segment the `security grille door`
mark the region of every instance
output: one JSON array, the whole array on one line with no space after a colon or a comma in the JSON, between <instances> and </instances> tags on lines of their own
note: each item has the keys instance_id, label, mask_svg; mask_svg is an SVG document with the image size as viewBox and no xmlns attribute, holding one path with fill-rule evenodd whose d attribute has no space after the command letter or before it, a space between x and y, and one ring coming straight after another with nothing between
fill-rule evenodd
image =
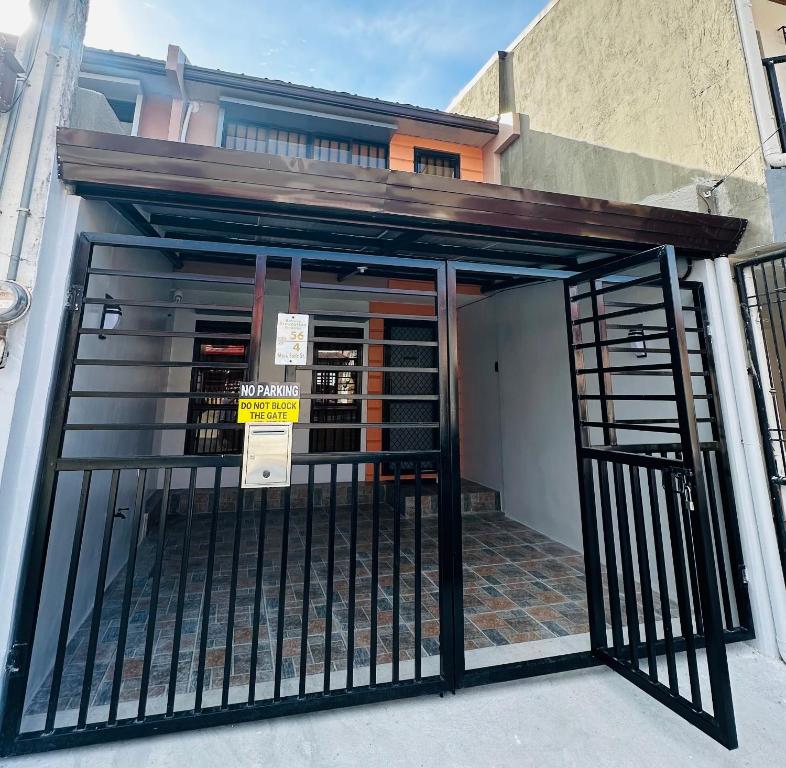
<instances>
[{"instance_id":1,"label":"security grille door","mask_svg":"<svg viewBox=\"0 0 786 768\"><path fill-rule=\"evenodd\" d=\"M674 248L664 247L583 272L566 282L565 290L588 597L592 651L597 658L730 749L736 747L737 739L724 641L718 568L719 532L713 530L709 507L715 492L715 480L706 462L707 448L716 445L718 426L709 374L702 365L705 342L696 327L685 325L683 295L690 295L679 284Z\"/></svg>"}]
</instances>

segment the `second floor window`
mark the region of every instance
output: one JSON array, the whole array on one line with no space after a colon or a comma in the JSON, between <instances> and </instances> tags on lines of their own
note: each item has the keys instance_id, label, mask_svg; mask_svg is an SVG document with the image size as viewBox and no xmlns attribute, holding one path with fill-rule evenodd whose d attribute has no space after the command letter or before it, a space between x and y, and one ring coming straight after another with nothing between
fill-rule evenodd
<instances>
[{"instance_id":1,"label":"second floor window","mask_svg":"<svg viewBox=\"0 0 786 768\"><path fill-rule=\"evenodd\" d=\"M224 140L224 146L229 149L234 149L293 157L304 158L308 157L308 135L302 132L285 130L246 123L231 122L227 123Z\"/></svg>"},{"instance_id":2,"label":"second floor window","mask_svg":"<svg viewBox=\"0 0 786 768\"><path fill-rule=\"evenodd\" d=\"M267 126L241 122L226 122L223 144L224 148L279 155L288 157L309 158L324 161L355 165L366 168L387 168L388 158L387 145L333 137L329 137Z\"/></svg>"},{"instance_id":3,"label":"second floor window","mask_svg":"<svg viewBox=\"0 0 786 768\"><path fill-rule=\"evenodd\" d=\"M450 178L460 178L460 160L459 155L435 151L415 149L414 167L415 173L423 173Z\"/></svg>"}]
</instances>

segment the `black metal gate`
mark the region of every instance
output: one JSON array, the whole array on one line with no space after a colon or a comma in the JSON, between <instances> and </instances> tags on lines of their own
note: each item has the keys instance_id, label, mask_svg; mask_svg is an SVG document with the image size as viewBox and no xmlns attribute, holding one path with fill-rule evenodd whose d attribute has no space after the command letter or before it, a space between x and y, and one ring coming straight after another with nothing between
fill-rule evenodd
<instances>
[{"instance_id":1,"label":"black metal gate","mask_svg":"<svg viewBox=\"0 0 786 768\"><path fill-rule=\"evenodd\" d=\"M763 447L769 481L774 524L784 576L786 579L786 504L783 499L786 488L786 312L783 305L786 298L786 250L736 264L735 272L751 365L750 370L756 402ZM771 82L775 82L775 70L771 63L768 72Z\"/></svg>"},{"instance_id":2,"label":"black metal gate","mask_svg":"<svg viewBox=\"0 0 786 768\"><path fill-rule=\"evenodd\" d=\"M82 235L77 248L29 560L16 625L15 668L10 678L3 727L4 750L16 753L275 715L452 689L454 637L446 515L450 477L442 458L448 455L446 284L443 262L377 258L327 253L302 254L241 246L110 235ZM365 349L362 364L347 369L365 381L388 372L414 370L369 363L367 351L395 343L434 347L434 364L415 370L440 382L435 395L409 391L338 393L333 397L361 401L364 415L360 423L311 423L308 417L295 425L292 487L246 491L239 486L240 454L187 455L183 435L242 430L232 419L187 420L207 395L190 389L191 371L213 364L193 355L194 339L216 339L216 330L199 331L200 316L250 322L249 355L221 367L241 370L243 377L311 381L316 370L344 370L321 362L275 369L272 356L277 311L308 314L313 322L341 323L366 330L352 342ZM310 428L363 430L366 436L392 427L436 435L436 449L399 452L367 444L356 452L308 453ZM428 341L391 341L368 334L369 320L387 320L389 316L368 311L370 301L388 295L431 308L417 318L436 328ZM365 407L381 401L434 401L435 420L391 424L369 419ZM422 474L439 485L435 515L423 515ZM123 315L115 328L102 328L107 293ZM389 275L406 276L425 288L401 290L387 287ZM329 393L303 394L305 412L311 399L327 400ZM231 405L236 391L209 394ZM166 258L176 252L181 266L173 270ZM430 630L427 644L421 632L426 620ZM381 480L383 463L393 477Z\"/></svg>"},{"instance_id":3,"label":"black metal gate","mask_svg":"<svg viewBox=\"0 0 786 768\"><path fill-rule=\"evenodd\" d=\"M737 740L724 641L724 623L717 579L726 568L717 557L723 546L720 529L713 524L708 497L722 491L727 473L721 452L719 415L715 408L716 396L700 360L709 353L696 325L686 328L674 249L666 247L597 269L590 269L565 283L572 367L577 455L580 478L592 648L595 656L729 748L735 748ZM631 277L621 280L612 276L623 272Z\"/></svg>"},{"instance_id":4,"label":"black metal gate","mask_svg":"<svg viewBox=\"0 0 786 768\"><path fill-rule=\"evenodd\" d=\"M606 662L723 743L735 745L722 632L750 625L719 416L715 402L700 286L683 287L694 304L683 308L671 248L618 262L603 271L587 271L566 284L576 387L577 447L584 485L583 514L592 652L533 666L510 664L472 674L463 672L462 576L455 320L457 267L442 262L102 234L79 237L23 588L16 618L14 655L2 726L2 749L12 754L401 697ZM215 445L232 446L240 424L200 416L207 393L193 388L193 371L216 366L194 354L195 339L216 339L218 321L248 323L249 335L228 334L251 351L220 366L247 379L313 381L316 372L346 370L356 377L353 392L304 391L301 421L296 425L291 488L259 491L240 488L239 454L188 455L186 435L211 434ZM308 313L312 328L347 326L364 356L343 367L311 360L306 365L275 368L272 357L277 312ZM309 403L332 397L361 403L361 421L327 423L309 418ZM360 450L309 453L310 429L360 430ZM430 324L434 331L413 338L387 338L384 322ZM646 419L620 411L644 402L670 404L676 412ZM519 277L517 267L461 263L461 271ZM385 432L422 436L417 449L393 450ZM370 310L391 295L395 304L418 304L412 316ZM623 352L651 358L635 366L612 364L610 357ZM123 310L119 325L102 328L106 303ZM389 349L428 350L399 364ZM645 376L632 391L610 385L627 376ZM620 284L612 273L639 269L641 276ZM209 392L227 409L237 392ZM385 418L390 404L415 418ZM682 311L694 311L695 327L683 329ZM668 436L665 442L642 443L640 433ZM712 713L700 691L709 676ZM389 374L401 374L394 392L384 385ZM392 278L406 278L407 288L391 288ZM708 410L696 423L694 401ZM316 335L310 346L337 341ZM643 302L637 291L657 293Z\"/></svg>"}]
</instances>

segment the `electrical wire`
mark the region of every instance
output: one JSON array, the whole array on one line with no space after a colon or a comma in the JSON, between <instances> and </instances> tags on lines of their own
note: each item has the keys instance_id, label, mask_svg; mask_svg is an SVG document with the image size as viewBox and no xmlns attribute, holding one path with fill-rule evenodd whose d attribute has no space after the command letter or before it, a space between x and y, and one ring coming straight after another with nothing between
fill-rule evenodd
<instances>
[{"instance_id":1,"label":"electrical wire","mask_svg":"<svg viewBox=\"0 0 786 768\"><path fill-rule=\"evenodd\" d=\"M556 278L544 278L542 279L536 279L531 282L510 286L491 291L486 295L473 301L469 302L457 307L457 311L494 297L511 290L528 287L537 284L545 282L552 282L556 280Z\"/></svg>"},{"instance_id":2,"label":"electrical wire","mask_svg":"<svg viewBox=\"0 0 786 768\"><path fill-rule=\"evenodd\" d=\"M782 126L779 124L775 131L759 143L753 151L748 155L731 171L710 187L707 193L709 195L722 184L746 163L757 152L772 138L781 130Z\"/></svg>"},{"instance_id":3,"label":"electrical wire","mask_svg":"<svg viewBox=\"0 0 786 768\"><path fill-rule=\"evenodd\" d=\"M48 12L51 5L51 0L46 1L37 34L32 56L29 67L23 78L17 80L16 87L18 88L18 92L10 104L7 109L0 110L0 114L5 114L11 111L21 98L25 87L31 76L36 62L40 43Z\"/></svg>"}]
</instances>

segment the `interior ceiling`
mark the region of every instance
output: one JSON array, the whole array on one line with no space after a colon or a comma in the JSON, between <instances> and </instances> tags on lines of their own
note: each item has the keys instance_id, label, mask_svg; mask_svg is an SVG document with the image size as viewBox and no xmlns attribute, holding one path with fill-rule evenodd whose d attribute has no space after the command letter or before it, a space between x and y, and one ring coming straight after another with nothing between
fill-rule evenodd
<instances>
[{"instance_id":1,"label":"interior ceiling","mask_svg":"<svg viewBox=\"0 0 786 768\"><path fill-rule=\"evenodd\" d=\"M573 271L589 263L632 252L597 246L577 245L561 242L530 241L515 237L503 239L475 234L461 235L447 234L413 225L395 225L349 222L270 213L258 215L210 210L196 207L157 204L115 203L118 210L145 234L170 238L347 252L383 256L396 256L480 262L494 262L534 268ZM500 278L466 278L484 285L500 283Z\"/></svg>"}]
</instances>

